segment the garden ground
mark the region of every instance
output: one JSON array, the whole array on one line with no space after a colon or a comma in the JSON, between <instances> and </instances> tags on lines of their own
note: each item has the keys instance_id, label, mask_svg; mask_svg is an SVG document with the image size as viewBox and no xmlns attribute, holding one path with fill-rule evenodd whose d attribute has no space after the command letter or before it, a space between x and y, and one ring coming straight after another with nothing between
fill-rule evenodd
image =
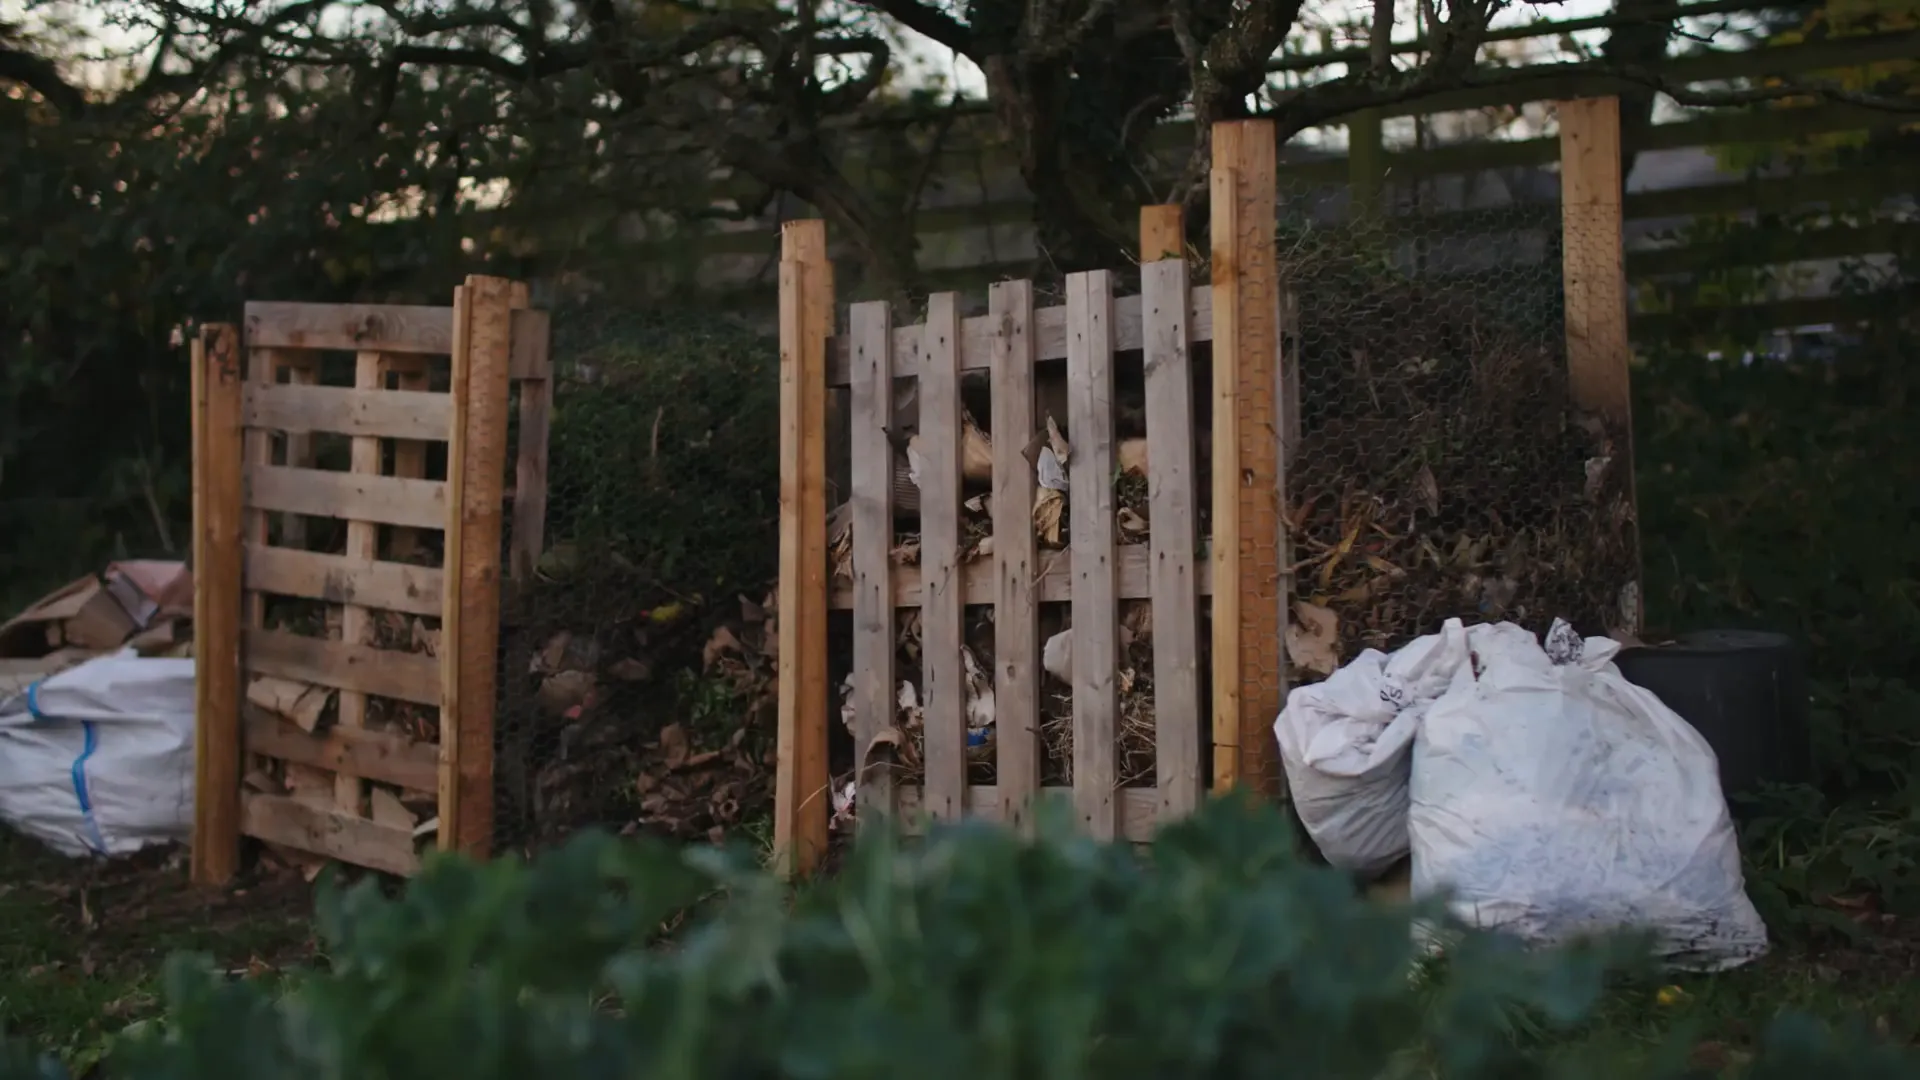
<instances>
[{"instance_id":1,"label":"garden ground","mask_svg":"<svg viewBox=\"0 0 1920 1080\"><path fill-rule=\"evenodd\" d=\"M161 963L173 951L201 952L237 977L274 978L289 968L324 961L310 924L314 886L290 869L256 868L228 891L200 891L188 885L184 853L175 849L100 865L68 860L11 833L0 832L0 1026L61 1055L80 1076L99 1059L114 1034L159 1011ZM1697 1066L1712 1074L1740 1064L1756 1032L1781 1008L1796 1008L1834 1022L1864 1023L1889 1038L1920 1046L1920 920L1892 918L1863 905L1848 913L1855 935L1834 937L1825 945L1786 946L1750 968L1719 976L1619 987L1605 1003L1596 1022L1572 1038L1655 1047L1677 1033L1685 1037Z\"/></svg>"}]
</instances>

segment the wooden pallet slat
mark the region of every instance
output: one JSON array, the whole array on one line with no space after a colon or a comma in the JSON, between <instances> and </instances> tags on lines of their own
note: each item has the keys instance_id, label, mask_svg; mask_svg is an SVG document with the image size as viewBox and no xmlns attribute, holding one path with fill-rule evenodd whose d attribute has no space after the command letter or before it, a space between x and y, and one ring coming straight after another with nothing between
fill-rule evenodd
<instances>
[{"instance_id":1,"label":"wooden pallet slat","mask_svg":"<svg viewBox=\"0 0 1920 1080\"><path fill-rule=\"evenodd\" d=\"M248 504L255 509L432 529L444 528L447 516L447 485L442 482L250 463L245 470Z\"/></svg>"},{"instance_id":2,"label":"wooden pallet slat","mask_svg":"<svg viewBox=\"0 0 1920 1080\"><path fill-rule=\"evenodd\" d=\"M248 836L389 873L408 876L417 872L420 864L411 829L402 829L304 803L289 797L248 792L242 801L242 826Z\"/></svg>"},{"instance_id":3,"label":"wooden pallet slat","mask_svg":"<svg viewBox=\"0 0 1920 1080\"><path fill-rule=\"evenodd\" d=\"M244 725L248 749L253 753L320 769L350 773L365 779L393 784L406 789L431 793L437 786L438 752L433 744L390 733L338 727L314 734L248 706Z\"/></svg>"},{"instance_id":4,"label":"wooden pallet slat","mask_svg":"<svg viewBox=\"0 0 1920 1080\"><path fill-rule=\"evenodd\" d=\"M244 634L246 664L250 672L431 706L439 703L439 662L432 657L312 637L281 630L253 629Z\"/></svg>"},{"instance_id":5,"label":"wooden pallet slat","mask_svg":"<svg viewBox=\"0 0 1920 1080\"><path fill-rule=\"evenodd\" d=\"M993 559L991 576L962 567L962 602L990 602L995 605L994 648L996 779L1007 800L1007 824L1021 830L1030 826L1029 801L1040 784L1038 590L1037 543L1030 517L1037 482L1033 466L1023 452L1036 427L1034 371L1033 296L1030 281L996 283L989 291L991 330L991 426L993 433L993 490L991 500ZM918 601L918 573L915 567L914 592ZM904 587L896 593L896 602L906 594Z\"/></svg>"},{"instance_id":6,"label":"wooden pallet slat","mask_svg":"<svg viewBox=\"0 0 1920 1080\"><path fill-rule=\"evenodd\" d=\"M250 544L245 549L245 578L249 587L258 592L437 618L441 615L443 573L441 568Z\"/></svg>"},{"instance_id":7,"label":"wooden pallet slat","mask_svg":"<svg viewBox=\"0 0 1920 1080\"><path fill-rule=\"evenodd\" d=\"M1068 322L1066 306L1032 309L1027 324L1027 338L1035 361L1062 361L1068 356ZM994 366L1002 323L991 313L963 319L960 339L960 366L963 371L991 370ZM1116 351L1134 351L1143 348L1140 296L1128 296L1115 299L1112 329ZM1190 296L1190 332L1194 341L1212 340L1214 320L1209 289L1203 286L1195 288ZM836 337L829 342L828 386L849 386L851 346L847 337ZM906 355L915 347L922 330L918 325L892 330L892 339L897 355Z\"/></svg>"},{"instance_id":8,"label":"wooden pallet slat","mask_svg":"<svg viewBox=\"0 0 1920 1080\"><path fill-rule=\"evenodd\" d=\"M239 663L242 627L241 558L243 532L241 466L245 445L240 415L242 360L238 335L232 326L205 326L193 341L194 568L196 576L194 623L196 665L195 798L191 875L196 883L213 886L229 881L239 868L241 745L239 708L243 685Z\"/></svg>"},{"instance_id":9,"label":"wooden pallet slat","mask_svg":"<svg viewBox=\"0 0 1920 1080\"><path fill-rule=\"evenodd\" d=\"M884 300L854 305L851 315L853 353L851 406L853 509L853 647L855 682L853 689L857 803L863 825L879 824L891 817L893 798L892 748L887 743L896 719L894 604L891 594L892 573L894 448L888 432L892 414L894 350L890 307Z\"/></svg>"},{"instance_id":10,"label":"wooden pallet slat","mask_svg":"<svg viewBox=\"0 0 1920 1080\"><path fill-rule=\"evenodd\" d=\"M931 295L919 358L920 413L918 437L922 580L927 584L922 598L922 634L926 808L937 818L956 821L964 811L968 760L967 689L962 656L964 610L959 577L962 427L958 360L959 300L952 292Z\"/></svg>"},{"instance_id":11,"label":"wooden pallet slat","mask_svg":"<svg viewBox=\"0 0 1920 1080\"><path fill-rule=\"evenodd\" d=\"M292 383L266 385L247 386L243 414L248 427L295 432L319 432L398 439L446 441L452 412L447 394L416 391L337 387Z\"/></svg>"},{"instance_id":12,"label":"wooden pallet slat","mask_svg":"<svg viewBox=\"0 0 1920 1080\"><path fill-rule=\"evenodd\" d=\"M1195 572L1197 530L1194 461L1194 435L1187 310L1180 298L1188 295L1186 262L1176 256L1141 267L1147 329L1145 355L1146 424L1151 455L1149 502L1153 631L1156 784L1164 820L1191 813L1198 806L1201 763L1197 576Z\"/></svg>"},{"instance_id":13,"label":"wooden pallet slat","mask_svg":"<svg viewBox=\"0 0 1920 1080\"><path fill-rule=\"evenodd\" d=\"M1080 824L1094 839L1113 839L1119 831L1115 793L1118 787L1118 630L1113 483L1115 460L1113 392L1112 277L1108 271L1089 271L1068 277L1069 505L1072 550L1073 802Z\"/></svg>"}]
</instances>

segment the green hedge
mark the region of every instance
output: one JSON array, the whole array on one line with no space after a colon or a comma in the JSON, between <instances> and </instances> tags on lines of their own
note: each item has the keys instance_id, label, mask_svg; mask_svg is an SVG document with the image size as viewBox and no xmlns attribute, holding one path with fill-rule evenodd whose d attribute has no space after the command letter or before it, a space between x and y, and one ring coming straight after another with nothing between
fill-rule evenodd
<instances>
[{"instance_id":1,"label":"green hedge","mask_svg":"<svg viewBox=\"0 0 1920 1080\"><path fill-rule=\"evenodd\" d=\"M584 837L532 864L437 861L396 900L369 884L324 895L319 919L330 967L271 991L177 958L167 971L167 1017L123 1039L107 1062L108 1074L141 1080L603 1077L964 1078L1143 1078L1680 1076L1683 1053L1619 1058L1555 1038L1586 1022L1612 979L1632 967L1630 942L1528 954L1487 936L1462 935L1443 964L1420 961L1409 932L1412 912L1358 901L1345 877L1294 858L1287 824L1273 811L1225 802L1164 833L1150 854L1080 841L1056 829L1029 845L988 826L965 826L911 851L876 842L856 851L840 875L795 897L741 856ZM1745 1075L1756 1078L1910 1076L1919 1062L1790 1018L1777 1023ZM60 1076L15 1046L5 1076Z\"/></svg>"}]
</instances>

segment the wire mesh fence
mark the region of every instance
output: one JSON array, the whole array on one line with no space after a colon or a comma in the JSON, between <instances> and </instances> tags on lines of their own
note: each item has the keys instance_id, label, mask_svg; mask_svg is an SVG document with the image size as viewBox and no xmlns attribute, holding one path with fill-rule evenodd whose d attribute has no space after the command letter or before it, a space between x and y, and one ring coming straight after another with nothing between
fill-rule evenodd
<instances>
[{"instance_id":1,"label":"wire mesh fence","mask_svg":"<svg viewBox=\"0 0 1920 1080\"><path fill-rule=\"evenodd\" d=\"M1595 633L1634 625L1636 556L1627 432L1571 404L1561 251L1567 243L1607 242L1606 224L1564 226L1558 204L1538 202L1442 213L1357 216L1294 192L1284 199L1277 244L1284 290L1280 427L1285 442L1284 539L1270 558L1291 575L1285 640L1253 643L1275 682L1314 682L1365 648L1392 649L1452 618L1516 621L1540 632L1557 616ZM501 648L496 842L501 850L533 847L590 824L708 839L758 837L767 819L775 739L773 583L778 554L777 342L759 328L722 319L625 315L587 307L556 311L547 549L532 577L513 590ZM1155 773L1152 616L1144 599L1121 600L1119 783L1151 788ZM1120 544L1147 544L1152 532L1140 352L1116 356L1115 532ZM923 658L916 610L903 608L895 620L901 779L912 783ZM1044 674L1041 696L1040 783L1072 783L1071 680ZM1210 534L1211 351L1204 343L1191 350L1198 532ZM1041 553L1071 545L1069 496L1040 477L1031 515ZM1041 443L1067 443L1064 367L1042 363L1034 381ZM962 490L962 561L990 550L992 491L990 472ZM992 687L994 609L972 604L963 620L969 680ZM851 664L851 619L838 609L829 624L829 675L840 709ZM962 383L968 440L994 438L985 378ZM1053 647L1070 621L1063 594L1040 604L1038 641ZM830 484L830 557L842 578L851 545ZM970 752L969 783L995 783L991 731ZM850 735L834 725L834 792L846 788L853 764ZM895 565L918 563L917 532L907 517L890 540ZM985 290L965 298L963 314L984 312ZM1205 731L1209 708L1204 677L1197 724ZM1200 671L1209 670L1203 602ZM1035 304L1060 303L1043 284Z\"/></svg>"},{"instance_id":2,"label":"wire mesh fence","mask_svg":"<svg viewBox=\"0 0 1920 1080\"><path fill-rule=\"evenodd\" d=\"M774 757L772 594L777 555L777 347L770 337L727 318L622 312L577 305L554 311L554 382L548 446L546 544L534 570L506 591L496 716L495 850L523 850L548 844L590 824L689 838L720 840L764 824Z\"/></svg>"}]
</instances>

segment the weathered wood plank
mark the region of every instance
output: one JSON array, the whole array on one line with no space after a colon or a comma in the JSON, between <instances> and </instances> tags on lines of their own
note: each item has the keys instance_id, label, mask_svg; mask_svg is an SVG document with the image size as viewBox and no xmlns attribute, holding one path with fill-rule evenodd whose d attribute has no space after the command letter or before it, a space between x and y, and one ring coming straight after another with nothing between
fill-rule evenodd
<instances>
[{"instance_id":1,"label":"weathered wood plank","mask_svg":"<svg viewBox=\"0 0 1920 1080\"><path fill-rule=\"evenodd\" d=\"M244 636L244 662L249 672L433 706L439 701L439 664L433 657L305 636L279 630L249 629Z\"/></svg>"},{"instance_id":2,"label":"weathered wood plank","mask_svg":"<svg viewBox=\"0 0 1920 1080\"><path fill-rule=\"evenodd\" d=\"M248 544L245 555L246 587L265 594L290 596L336 604L347 604L437 618L441 616L443 572L437 568Z\"/></svg>"},{"instance_id":3,"label":"weathered wood plank","mask_svg":"<svg viewBox=\"0 0 1920 1080\"><path fill-rule=\"evenodd\" d=\"M322 432L368 437L446 441L451 417L451 402L447 394L290 384L248 385L244 402L244 421L248 427L299 433Z\"/></svg>"},{"instance_id":4,"label":"weathered wood plank","mask_svg":"<svg viewBox=\"0 0 1920 1080\"><path fill-rule=\"evenodd\" d=\"M1078 822L1096 839L1113 839L1119 826L1114 794L1118 786L1118 633L1113 486L1115 463L1113 392L1112 277L1108 270L1072 274L1067 279L1070 461L1069 470L1072 553L1073 798Z\"/></svg>"},{"instance_id":5,"label":"weathered wood plank","mask_svg":"<svg viewBox=\"0 0 1920 1080\"><path fill-rule=\"evenodd\" d=\"M388 352L418 354L448 354L452 347L452 312L449 308L432 306L250 302L244 307L247 344L253 348Z\"/></svg>"},{"instance_id":6,"label":"weathered wood plank","mask_svg":"<svg viewBox=\"0 0 1920 1080\"><path fill-rule=\"evenodd\" d=\"M286 386L309 387L317 384L319 374L316 353L285 352L275 356L287 376ZM302 431L289 431L284 434L285 455L283 464L294 468L311 469L314 463L312 438L309 433ZM299 514L285 514L281 519L282 542L287 547L303 548L307 546L307 519Z\"/></svg>"},{"instance_id":7,"label":"weathered wood plank","mask_svg":"<svg viewBox=\"0 0 1920 1080\"><path fill-rule=\"evenodd\" d=\"M379 525L370 521L348 520L345 557L369 562L378 558ZM350 603L342 605L341 629L342 641L354 645L371 645L374 626L372 611L362 605ZM371 394L399 393L383 390L387 369L379 352L361 352L356 355L355 391ZM351 439L350 468L355 475L379 475L383 465L380 440L375 435L356 435ZM335 803L341 812L359 817L366 794L366 786L355 774L337 769L335 779ZM357 730L366 727L367 696L354 690L342 690L338 695L336 725L343 730Z\"/></svg>"},{"instance_id":8,"label":"weathered wood plank","mask_svg":"<svg viewBox=\"0 0 1920 1080\"><path fill-rule=\"evenodd\" d=\"M511 330L515 284L504 278L471 275L457 295L452 387L456 405L449 456L446 575L439 670L441 718L440 846L478 857L489 853L493 839L494 718L502 561L503 507L509 421Z\"/></svg>"},{"instance_id":9,"label":"weathered wood plank","mask_svg":"<svg viewBox=\"0 0 1920 1080\"><path fill-rule=\"evenodd\" d=\"M890 305L879 301L854 305L851 314L851 338L854 343L851 404L853 507L853 653L857 798L862 824L871 825L892 816L893 756L882 735L896 725L894 609L890 557L893 535L893 501L894 449L887 432L892 412L893 340Z\"/></svg>"},{"instance_id":10,"label":"weathered wood plank","mask_svg":"<svg viewBox=\"0 0 1920 1080\"><path fill-rule=\"evenodd\" d=\"M1037 553L1026 579L1028 594L1037 603L1065 603L1071 600L1072 556L1069 550L1047 550ZM960 594L964 605L995 605L997 629L1006 608L999 591L999 564L1004 552L996 536L993 559L975 557L959 564ZM1120 544L1116 549L1118 597L1123 600L1151 599L1152 557L1148 544ZM920 566L896 564L891 571L896 608L921 607L923 596ZM853 588L843 579L837 581L829 599L832 610L847 610L853 607ZM1211 595L1212 571L1204 557L1196 563L1197 586L1202 596ZM1001 717L1007 705L996 689L996 704ZM996 645L996 657L1004 656Z\"/></svg>"},{"instance_id":11,"label":"weathered wood plank","mask_svg":"<svg viewBox=\"0 0 1920 1080\"><path fill-rule=\"evenodd\" d=\"M1143 265L1162 260L1184 260L1186 252L1185 221L1182 205L1172 204L1142 206L1140 210L1140 241L1139 258ZM1151 328L1143 322L1143 345L1151 340ZM1151 304L1143 289L1142 298L1143 319Z\"/></svg>"},{"instance_id":12,"label":"weathered wood plank","mask_svg":"<svg viewBox=\"0 0 1920 1080\"><path fill-rule=\"evenodd\" d=\"M394 476L406 479L425 479L428 441L415 439L396 439L393 449ZM397 391L409 393L426 392L430 384L426 357L397 357L389 355L388 362L395 372L395 383ZM420 537L416 529L405 527L394 527L389 536L390 554L396 560L411 559L418 549ZM451 395L433 395L446 399L447 417L441 440L450 438L453 412ZM440 614L437 610L421 614Z\"/></svg>"},{"instance_id":13,"label":"weathered wood plank","mask_svg":"<svg viewBox=\"0 0 1920 1080\"><path fill-rule=\"evenodd\" d=\"M1119 835L1127 841L1141 844L1152 841L1158 828L1166 820L1157 818L1161 801L1154 788L1121 788L1115 793L1119 822ZM969 819L1011 825L1000 785L974 785L969 788L967 802ZM929 820L924 808L924 790L918 786L899 787L896 797L903 832L912 835L924 832ZM1049 804L1071 804L1073 789L1068 787L1038 788L1023 801L1031 814L1033 806Z\"/></svg>"},{"instance_id":14,"label":"weathered wood plank","mask_svg":"<svg viewBox=\"0 0 1920 1080\"><path fill-rule=\"evenodd\" d=\"M321 769L346 773L430 794L437 788L438 752L435 746L390 733L333 727L320 734L309 734L292 724L248 706L245 727L247 749L251 753Z\"/></svg>"},{"instance_id":15,"label":"weathered wood plank","mask_svg":"<svg viewBox=\"0 0 1920 1080\"><path fill-rule=\"evenodd\" d=\"M1067 355L1067 319L1065 306L1035 309L1029 318L1027 332L1034 360L1063 360ZM1001 323L991 312L987 315L962 320L960 363L962 371L989 370L993 365ZM1140 297L1120 297L1114 302L1113 331L1116 351L1139 350L1143 342L1140 317ZM1208 288L1197 287L1190 298L1190 331L1195 341L1211 341L1213 334L1213 315ZM849 347L847 337L834 337L829 343L828 386L849 385ZM906 355L923 332L918 325L893 329L894 347L899 355Z\"/></svg>"},{"instance_id":16,"label":"weathered wood plank","mask_svg":"<svg viewBox=\"0 0 1920 1080\"><path fill-rule=\"evenodd\" d=\"M552 372L550 341L550 312L517 305L512 309L510 317L509 371L511 380L549 380ZM517 293L514 299L517 304L520 298Z\"/></svg>"},{"instance_id":17,"label":"weathered wood plank","mask_svg":"<svg viewBox=\"0 0 1920 1080\"><path fill-rule=\"evenodd\" d=\"M992 498L993 558L991 569L973 561L959 568L963 601L994 603L996 739L996 778L1007 799L1006 822L1022 831L1031 824L1028 800L1040 788L1038 601L1049 576L1041 572L1031 515L1037 474L1022 452L1036 428L1032 282L1011 281L992 284L989 294L991 393L994 469ZM912 590L896 577L895 603L911 592L919 602L919 569L902 567L912 571ZM1068 578L1063 560L1058 581L1063 595Z\"/></svg>"},{"instance_id":18,"label":"weathered wood plank","mask_svg":"<svg viewBox=\"0 0 1920 1080\"><path fill-rule=\"evenodd\" d=\"M287 797L247 792L242 804L242 830L246 835L375 870L403 876L415 874L420 865L411 830L401 829L303 803Z\"/></svg>"},{"instance_id":19,"label":"weathered wood plank","mask_svg":"<svg viewBox=\"0 0 1920 1080\"><path fill-rule=\"evenodd\" d=\"M929 298L923 343L919 351L919 448L922 580L928 583L922 597L922 649L924 704L924 752L927 807L937 818L958 818L964 810L967 766L967 694L962 657L964 611L959 573L962 429L958 363L959 307L956 293L937 293Z\"/></svg>"},{"instance_id":20,"label":"weathered wood plank","mask_svg":"<svg viewBox=\"0 0 1920 1080\"><path fill-rule=\"evenodd\" d=\"M257 464L249 464L246 469L247 503L256 510L285 512L424 528L444 528L446 523L446 484L442 482Z\"/></svg>"},{"instance_id":21,"label":"weathered wood plank","mask_svg":"<svg viewBox=\"0 0 1920 1080\"><path fill-rule=\"evenodd\" d=\"M209 325L203 328L192 345L193 422L194 566L196 577L194 628L197 669L192 879L203 885L218 885L229 881L238 870L241 821L240 790L242 768L240 647L242 614L241 552L244 523L242 473L243 437L241 420L242 372L238 334L233 326Z\"/></svg>"},{"instance_id":22,"label":"weathered wood plank","mask_svg":"<svg viewBox=\"0 0 1920 1080\"><path fill-rule=\"evenodd\" d=\"M1142 279L1147 338L1145 350L1146 423L1150 450L1149 503L1153 629L1156 784L1165 817L1189 813L1197 807L1201 789L1199 658L1195 561L1197 538L1192 385L1185 305L1179 299L1189 294L1186 262L1181 258L1143 264Z\"/></svg>"}]
</instances>

